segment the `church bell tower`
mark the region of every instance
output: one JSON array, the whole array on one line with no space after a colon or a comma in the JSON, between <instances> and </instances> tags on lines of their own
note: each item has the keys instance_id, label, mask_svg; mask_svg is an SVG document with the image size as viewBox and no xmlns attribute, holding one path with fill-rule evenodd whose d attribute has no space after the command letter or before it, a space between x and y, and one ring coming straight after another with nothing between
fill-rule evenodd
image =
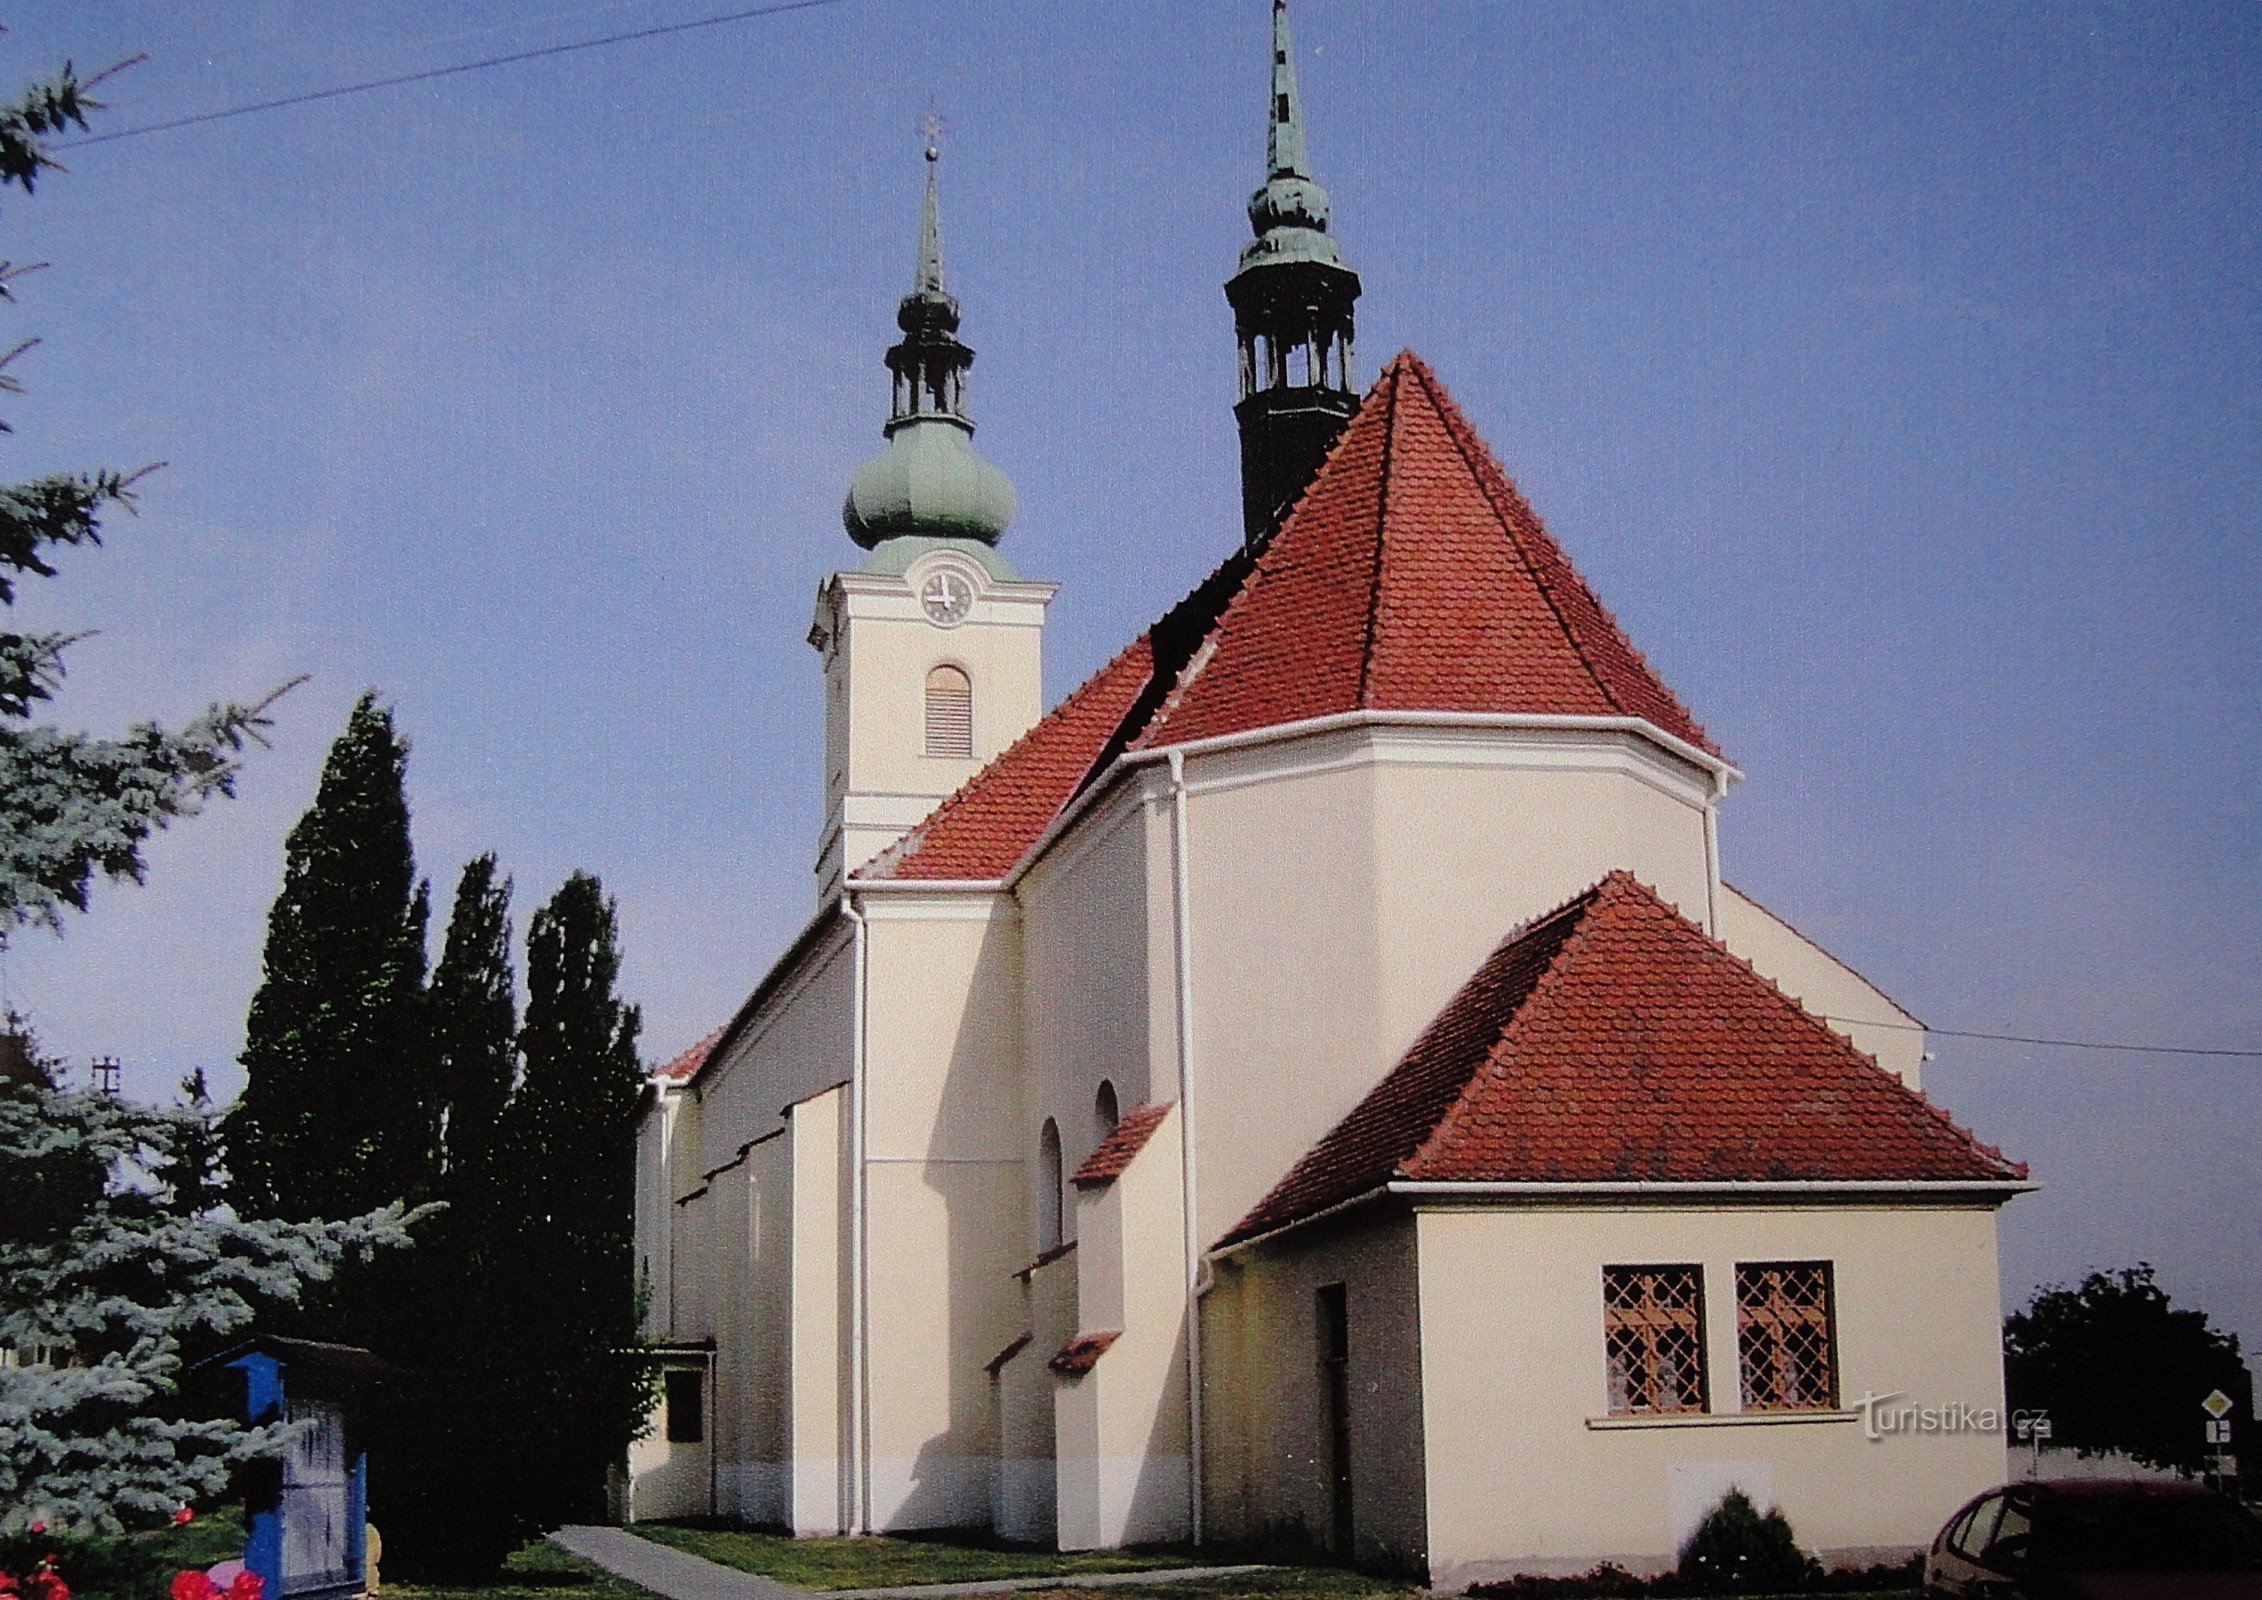
<instances>
[{"instance_id":1,"label":"church bell tower","mask_svg":"<svg viewBox=\"0 0 2262 1600\"><path fill-rule=\"evenodd\" d=\"M1267 179L1247 203L1253 236L1224 290L1233 310L1239 351L1240 398L1235 408L1240 440L1245 541L1253 548L1270 537L1310 480L1359 403L1353 377L1354 304L1362 287L1328 231L1331 202L1310 171L1284 0L1273 0Z\"/></svg>"},{"instance_id":2,"label":"church bell tower","mask_svg":"<svg viewBox=\"0 0 2262 1600\"><path fill-rule=\"evenodd\" d=\"M898 306L899 341L885 353L893 389L884 448L855 471L843 509L844 527L866 556L856 568L834 573L821 587L809 641L823 658L826 681L826 811L816 867L820 900L839 894L847 876L898 840L1037 721L1042 711L1041 642L1045 611L1056 586L1022 580L995 548L1017 505L1005 474L975 453L964 399L974 351L959 339L960 306L944 285L937 188L938 151L931 134L914 285Z\"/></svg>"}]
</instances>

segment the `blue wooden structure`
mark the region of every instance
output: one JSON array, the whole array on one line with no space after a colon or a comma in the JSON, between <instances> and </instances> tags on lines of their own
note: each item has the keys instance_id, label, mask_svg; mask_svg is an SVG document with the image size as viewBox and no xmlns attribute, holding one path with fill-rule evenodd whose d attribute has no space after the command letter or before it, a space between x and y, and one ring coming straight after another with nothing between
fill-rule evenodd
<instances>
[{"instance_id":1,"label":"blue wooden structure","mask_svg":"<svg viewBox=\"0 0 2262 1600\"><path fill-rule=\"evenodd\" d=\"M264 1600L338 1600L366 1593L366 1453L359 1437L357 1403L368 1386L391 1369L365 1348L263 1335L199 1364L239 1380L239 1413L250 1425L285 1422L301 1425L280 1460L253 1471L246 1484L244 1565L262 1579Z\"/></svg>"}]
</instances>

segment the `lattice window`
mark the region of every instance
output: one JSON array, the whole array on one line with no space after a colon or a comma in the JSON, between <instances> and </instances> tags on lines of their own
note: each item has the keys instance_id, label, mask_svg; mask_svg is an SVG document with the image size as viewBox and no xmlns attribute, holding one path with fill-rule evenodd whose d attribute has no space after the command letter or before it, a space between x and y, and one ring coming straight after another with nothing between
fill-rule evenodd
<instances>
[{"instance_id":1,"label":"lattice window","mask_svg":"<svg viewBox=\"0 0 2262 1600\"><path fill-rule=\"evenodd\" d=\"M971 685L968 675L957 667L942 665L929 670L925 687L925 755L971 759L973 752Z\"/></svg>"},{"instance_id":2,"label":"lattice window","mask_svg":"<svg viewBox=\"0 0 2262 1600\"><path fill-rule=\"evenodd\" d=\"M1739 1264L1736 1275L1739 1357L1743 1409L1750 1411L1831 1410L1838 1404L1831 1267L1827 1262Z\"/></svg>"},{"instance_id":3,"label":"lattice window","mask_svg":"<svg viewBox=\"0 0 2262 1600\"><path fill-rule=\"evenodd\" d=\"M1701 1269L1695 1265L1610 1267L1603 1272L1608 1406L1612 1414L1699 1412L1707 1410Z\"/></svg>"}]
</instances>

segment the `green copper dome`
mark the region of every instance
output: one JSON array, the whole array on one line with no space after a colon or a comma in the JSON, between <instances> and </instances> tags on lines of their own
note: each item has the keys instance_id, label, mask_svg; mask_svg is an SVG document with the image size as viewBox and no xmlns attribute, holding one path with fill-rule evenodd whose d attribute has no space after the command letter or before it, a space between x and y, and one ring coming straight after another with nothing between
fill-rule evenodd
<instances>
[{"instance_id":1,"label":"green copper dome","mask_svg":"<svg viewBox=\"0 0 2262 1600\"><path fill-rule=\"evenodd\" d=\"M964 413L964 383L975 353L958 338L959 306L944 288L936 181L937 150L931 143L925 152L928 170L914 289L900 303L897 321L905 336L885 357L895 383L885 449L861 465L853 476L843 509L843 523L855 543L869 550L887 539L910 536L961 538L993 545L1016 512L1016 493L1004 473L975 454L970 440L975 426Z\"/></svg>"},{"instance_id":2,"label":"green copper dome","mask_svg":"<svg viewBox=\"0 0 2262 1600\"><path fill-rule=\"evenodd\" d=\"M912 417L891 428L888 446L856 470L842 512L845 527L857 544L868 549L889 538L914 534L969 538L993 545L1016 512L1016 494L1005 473L976 455L970 441L971 425L954 416Z\"/></svg>"}]
</instances>

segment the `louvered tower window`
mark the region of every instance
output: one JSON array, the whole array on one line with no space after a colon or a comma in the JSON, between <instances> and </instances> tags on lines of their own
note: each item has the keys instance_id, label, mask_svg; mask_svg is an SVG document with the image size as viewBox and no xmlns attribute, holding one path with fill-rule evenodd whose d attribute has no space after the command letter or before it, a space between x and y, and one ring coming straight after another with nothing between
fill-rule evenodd
<instances>
[{"instance_id":1,"label":"louvered tower window","mask_svg":"<svg viewBox=\"0 0 2262 1600\"><path fill-rule=\"evenodd\" d=\"M1608 1409L1613 1414L1700 1412L1707 1411L1701 1270L1693 1265L1608 1267L1604 1273L1604 1308Z\"/></svg>"},{"instance_id":2,"label":"louvered tower window","mask_svg":"<svg viewBox=\"0 0 2262 1600\"><path fill-rule=\"evenodd\" d=\"M1736 1271L1739 1356L1743 1408L1752 1411L1831 1410L1838 1404L1831 1271L1828 1262L1739 1264Z\"/></svg>"},{"instance_id":3,"label":"louvered tower window","mask_svg":"<svg viewBox=\"0 0 2262 1600\"><path fill-rule=\"evenodd\" d=\"M926 677L924 754L934 757L970 758L974 755L970 679L964 671L954 666L943 665L932 668Z\"/></svg>"}]
</instances>

